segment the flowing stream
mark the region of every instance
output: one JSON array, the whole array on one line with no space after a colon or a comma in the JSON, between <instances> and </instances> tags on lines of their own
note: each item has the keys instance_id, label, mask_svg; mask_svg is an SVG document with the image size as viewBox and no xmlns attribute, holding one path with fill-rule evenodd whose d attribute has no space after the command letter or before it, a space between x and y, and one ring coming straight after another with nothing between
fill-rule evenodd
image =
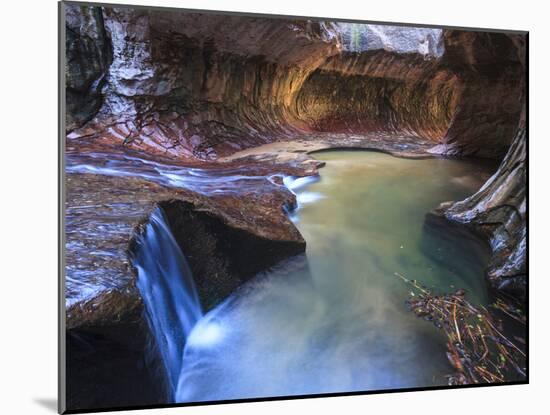
<instances>
[{"instance_id":1,"label":"flowing stream","mask_svg":"<svg viewBox=\"0 0 550 415\"><path fill-rule=\"evenodd\" d=\"M139 178L154 182L168 187L183 188L208 196L223 194L239 194L245 191L255 191L259 185L265 185L265 181L271 181L271 177L248 174L244 174L242 169L221 167L208 169L200 168L186 167L157 162L137 157L133 157L125 154L87 153L83 154L67 154L66 159L66 173L94 174L111 176Z\"/></svg>"},{"instance_id":2,"label":"flowing stream","mask_svg":"<svg viewBox=\"0 0 550 415\"><path fill-rule=\"evenodd\" d=\"M173 386L172 395L182 367L182 352L186 341L192 329L203 314L191 271L188 264L172 234L166 220L165 216L159 207L152 214L144 232L138 239L139 246L135 253L133 263L137 270L138 274L137 284L145 304L147 316L161 356L164 363L169 382Z\"/></svg>"},{"instance_id":3,"label":"flowing stream","mask_svg":"<svg viewBox=\"0 0 550 415\"><path fill-rule=\"evenodd\" d=\"M435 327L409 313L404 303L410 290L394 273L399 273L442 292L463 288L472 302L487 304L488 296L483 276L489 253L486 245L466 233L425 224L426 213L443 201L460 200L475 192L490 175L489 169L477 163L442 159L406 160L375 152L331 151L316 154L316 158L326 162L318 180L286 178L284 183L298 195L299 208L291 217L307 241L306 255L293 258L258 276L200 319L201 314L188 267L157 212L149 226L144 243L147 248L138 259L142 292L151 315L155 336L166 342L165 361L173 383L175 402L203 401L434 386L446 384L445 376L451 369L445 358L445 343ZM174 284L169 277L183 270L184 284ZM173 250L159 249L158 236Z\"/></svg>"}]
</instances>

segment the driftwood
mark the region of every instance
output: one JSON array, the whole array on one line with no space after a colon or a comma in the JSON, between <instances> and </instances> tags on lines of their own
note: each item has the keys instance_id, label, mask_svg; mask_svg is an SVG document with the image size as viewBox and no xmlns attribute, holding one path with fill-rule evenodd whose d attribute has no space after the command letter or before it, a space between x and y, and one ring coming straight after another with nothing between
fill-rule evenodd
<instances>
[{"instance_id":1,"label":"driftwood","mask_svg":"<svg viewBox=\"0 0 550 415\"><path fill-rule=\"evenodd\" d=\"M449 385L460 385L486 383L499 383L526 378L526 361L525 340L521 337L514 337L513 341L503 334L502 321L495 318L495 312L500 312L521 325L526 325L525 316L521 311L500 300L491 305L492 313L485 307L472 304L466 300L464 290L460 289L451 294L435 295L415 280L406 279L402 274L394 274L414 288L406 304L416 316L431 322L444 333L447 341L447 357L456 373L447 376Z\"/></svg>"}]
</instances>

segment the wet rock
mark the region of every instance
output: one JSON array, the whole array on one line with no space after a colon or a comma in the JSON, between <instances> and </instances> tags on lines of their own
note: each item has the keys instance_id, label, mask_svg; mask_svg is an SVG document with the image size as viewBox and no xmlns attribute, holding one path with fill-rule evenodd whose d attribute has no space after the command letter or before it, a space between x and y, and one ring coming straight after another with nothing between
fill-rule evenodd
<instances>
[{"instance_id":1,"label":"wet rock","mask_svg":"<svg viewBox=\"0 0 550 415\"><path fill-rule=\"evenodd\" d=\"M68 330L79 328L101 327L120 324L137 323L142 320L143 305L141 297L134 284L129 284L123 289L115 289L100 292L92 298L82 301L76 303L67 309L67 322L66 326Z\"/></svg>"},{"instance_id":2,"label":"wet rock","mask_svg":"<svg viewBox=\"0 0 550 415\"><path fill-rule=\"evenodd\" d=\"M65 280L66 302L69 309L67 317L67 327L96 324L92 321L104 321L109 314L114 319L125 320L118 315L124 305L116 303L123 300L135 310L135 302L131 300L126 301L127 296L133 297L136 293L133 284L133 273L126 254L129 239L135 226L152 210L157 198L169 198L184 194L138 178L126 178L87 174L66 174L66 211Z\"/></svg>"},{"instance_id":3,"label":"wet rock","mask_svg":"<svg viewBox=\"0 0 550 415\"><path fill-rule=\"evenodd\" d=\"M92 6L65 5L66 15L66 65L65 69L66 81L66 131L71 131L81 126L94 117L104 101L101 90L111 61L111 45L110 40L105 30L101 8Z\"/></svg>"},{"instance_id":4,"label":"wet rock","mask_svg":"<svg viewBox=\"0 0 550 415\"><path fill-rule=\"evenodd\" d=\"M132 235L141 230L150 213L158 204L165 210L174 234L188 260L197 283L203 308L208 309L222 301L240 285L258 272L305 250L305 241L283 212L284 205L293 203L294 197L285 187L266 180L257 180L255 189L248 186L236 187L244 192L207 197L187 190L158 184L152 179L97 174L67 173L67 262L66 275L68 307L66 313L67 359L66 363L68 376L67 403L69 410L167 403L171 399L167 395L166 376L162 369L151 370L163 367L148 328L142 298L136 287L137 274L131 265L130 257L134 249ZM250 175L271 174L272 169L261 166ZM107 161L95 155L94 159L98 166Z\"/></svg>"},{"instance_id":5,"label":"wet rock","mask_svg":"<svg viewBox=\"0 0 550 415\"><path fill-rule=\"evenodd\" d=\"M490 242L493 254L487 273L488 280L495 289L510 297L518 299L523 303L526 298L527 270L526 212L526 191L527 187L526 172L526 132L524 128L520 128L515 137L511 148L498 170L477 193L463 201L442 206L445 215L448 219L469 225L482 232L486 235Z\"/></svg>"},{"instance_id":6,"label":"wet rock","mask_svg":"<svg viewBox=\"0 0 550 415\"><path fill-rule=\"evenodd\" d=\"M447 204L442 207L448 219L469 225L484 233L490 242L493 253L487 272L488 281L497 291L509 299L518 300L521 305L525 305L527 281L527 153L526 106L526 78L521 76L518 101L521 110L517 122L511 146L497 171L478 192L463 201ZM526 63L526 50L525 37L510 34L508 39L487 34L482 38L484 47L479 46L480 39L472 46L466 47L469 62L487 66L489 62L495 59L517 62L525 71ZM505 53L513 44L515 54ZM474 47L479 48L477 52L470 50ZM502 134L503 139L508 136Z\"/></svg>"},{"instance_id":7,"label":"wet rock","mask_svg":"<svg viewBox=\"0 0 550 415\"><path fill-rule=\"evenodd\" d=\"M283 210L295 204L295 198L281 183L281 174L312 175L321 166L306 153L327 148L368 148L408 157L426 157L431 153L458 156L471 155L501 159L510 148L498 172L470 199L441 207L446 219L473 227L488 236L494 255L488 271L489 282L498 290L523 299L526 279L525 131L522 127L512 142L518 123L522 126L525 44L522 36L446 30L400 29L371 25L356 39L333 23L204 14L66 5L67 51L67 148L76 154L97 151L130 154L152 161L180 162L184 166L212 168L218 163L266 178L258 185L216 195L171 186L154 178L75 173L67 174L67 325L71 356L68 368L80 390L90 394L74 396L74 407L92 405L88 396L122 396L130 404L147 401L147 385L161 379L135 368L148 344L142 301L135 287L135 274L128 255L135 248L130 240L158 204L165 210L174 234L192 269L205 310L213 307L257 273L305 250L305 242ZM124 386L109 379L108 350L118 350L115 367L121 379L144 378L143 388L132 398ZM93 361L89 373L79 374L86 361ZM127 348L132 356L121 356Z\"/></svg>"},{"instance_id":8,"label":"wet rock","mask_svg":"<svg viewBox=\"0 0 550 415\"><path fill-rule=\"evenodd\" d=\"M337 23L337 27L341 28L341 32L345 49L354 52L360 52L372 50L382 50L404 54L418 54L428 58L440 57L444 54L443 37L443 29L421 28L410 28L399 26L391 26L371 24Z\"/></svg>"},{"instance_id":9,"label":"wet rock","mask_svg":"<svg viewBox=\"0 0 550 415\"><path fill-rule=\"evenodd\" d=\"M286 217L280 204L274 208L278 209L279 224L266 212L259 213L257 209L250 210L251 204L242 204L237 200L224 202L223 216L206 206L198 206L182 201L173 200L159 204L165 212L176 240L186 256L193 274L203 308L209 310L219 303L250 278L283 260L305 251L305 241ZM240 210L243 216L254 216L247 219L231 215L231 209ZM273 228L261 224L267 220L272 221ZM267 203L263 209L270 209ZM235 203L233 208L227 204Z\"/></svg>"},{"instance_id":10,"label":"wet rock","mask_svg":"<svg viewBox=\"0 0 550 415\"><path fill-rule=\"evenodd\" d=\"M182 14L121 8L103 8L105 30L112 39L113 57L103 95L104 103L96 118L70 138L85 137L89 140L109 140L151 154L164 154L187 159L212 160L274 141L319 132L362 134L385 132L413 136L434 141L431 152L437 154L502 158L510 144L521 107L519 100L522 71L518 58L521 36L501 34L369 25L362 25L358 50L349 47L352 26L331 23L189 13Z\"/></svg>"},{"instance_id":11,"label":"wet rock","mask_svg":"<svg viewBox=\"0 0 550 415\"><path fill-rule=\"evenodd\" d=\"M130 240L158 203L167 206L168 219L178 225L178 232L195 242L182 248L185 254L188 248L196 260L190 259L192 271L206 282L216 274L218 289L212 296L206 290L202 299L209 307L222 300L235 288L256 272L305 249L305 242L284 211L284 207L294 203L295 196L283 186L271 181L266 177L278 174L302 174L311 167L307 164L302 168L277 165L240 164L232 170L213 168L211 174L204 170L205 178L198 178L203 194L179 187L175 184L170 186L157 170L149 169L139 176L139 165L131 164L135 177L129 177L122 169L119 175L67 173L66 230L66 295L68 328L93 327L117 323L131 323L141 318L141 300L135 286L135 273L128 255ZM242 178L232 187L220 187L216 181L216 174L225 175L232 171L238 175L250 175L252 179L245 182ZM101 154L94 153L94 157L86 158L85 170L96 171L107 161L100 158ZM248 254L253 254L257 261L247 265L242 250L232 251L238 245L248 248ZM194 229L193 236L186 236L185 226ZM207 186L217 191L208 193ZM209 176L212 184L205 183Z\"/></svg>"}]
</instances>

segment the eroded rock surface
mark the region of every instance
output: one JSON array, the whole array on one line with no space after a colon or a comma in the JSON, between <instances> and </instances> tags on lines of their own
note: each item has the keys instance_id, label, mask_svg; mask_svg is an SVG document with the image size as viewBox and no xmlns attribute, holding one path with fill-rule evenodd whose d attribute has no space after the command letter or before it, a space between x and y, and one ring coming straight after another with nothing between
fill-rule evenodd
<instances>
[{"instance_id":1,"label":"eroded rock surface","mask_svg":"<svg viewBox=\"0 0 550 415\"><path fill-rule=\"evenodd\" d=\"M461 78L461 97L444 140L431 151L435 153L460 156L475 156L501 159L506 153L519 125L523 107L525 69L524 65L525 55L525 36L520 35L496 33L469 32L454 30L444 31L446 53L444 58L448 67Z\"/></svg>"},{"instance_id":2,"label":"eroded rock surface","mask_svg":"<svg viewBox=\"0 0 550 415\"><path fill-rule=\"evenodd\" d=\"M518 131L511 148L498 170L477 193L465 200L456 203L444 210L444 214L448 219L470 225L483 232L488 236L493 252L493 256L487 272L488 279L493 287L499 292L508 294L512 298L518 299L523 303L526 298L527 270L527 249L526 226L527 215L526 196L527 185L526 152L526 143L525 128Z\"/></svg>"},{"instance_id":3,"label":"eroded rock surface","mask_svg":"<svg viewBox=\"0 0 550 415\"><path fill-rule=\"evenodd\" d=\"M103 91L104 103L94 119L83 128L69 135L70 140L84 137L90 141L118 143L142 151L188 159L215 159L248 148L313 132L342 132L361 134L376 132L406 134L433 141L435 154L502 158L510 144L520 113L520 80L523 75L517 52L522 35L366 25L362 30L369 35L357 50L349 47L350 28L327 22L256 18L244 16L218 16L207 14L104 8L102 12L105 32L112 41L113 59Z\"/></svg>"},{"instance_id":4,"label":"eroded rock surface","mask_svg":"<svg viewBox=\"0 0 550 415\"><path fill-rule=\"evenodd\" d=\"M137 167L131 164L136 177L129 177L118 164L118 170L103 171L102 159L92 158L96 164L85 164L90 173L69 173L67 177L66 228L66 270L67 328L109 325L119 322L133 322L141 318L142 303L135 285L135 273L129 259L132 249L130 241L133 234L147 218L158 202L165 209L168 219L173 225L174 233L185 252L192 252L191 268L199 287L203 287L201 299L205 307L209 308L221 301L235 288L259 270L273 265L278 260L305 250L305 242L284 211L284 207L295 204L295 196L282 185L282 174L314 174L316 168L305 162L303 167L279 164L271 167L241 164L236 180L222 189L215 180L227 174L228 170L213 167L202 170L204 180L197 179L202 193L191 190L193 182L166 182L161 174L154 169L139 178ZM247 250L232 250L227 244L230 240ZM190 169L197 175L197 169L179 166L180 172ZM221 280L215 283L210 280L213 275L219 275ZM252 254L256 261L249 261ZM190 233L185 226L195 231Z\"/></svg>"},{"instance_id":5,"label":"eroded rock surface","mask_svg":"<svg viewBox=\"0 0 550 415\"><path fill-rule=\"evenodd\" d=\"M526 281L526 140L524 114L525 35L468 31L348 25L302 20L276 19L123 8L103 8L71 5L66 7L67 65L66 69L67 139L67 324L73 371L85 366L82 362L96 362L98 369L81 376L79 390L89 390L91 396L108 392L89 389L100 375L113 398L132 404L152 402L147 392L161 378L133 366L151 342L144 331L143 306L131 264L132 236L141 232L150 212L157 206L163 207L175 237L189 261L204 308L210 309L253 275L285 258L305 251L305 242L283 210L295 203L294 195L281 184L283 175L315 175L320 165L309 153L328 148L365 148L407 157L472 156L504 160L497 173L474 195L464 201L442 206L440 213L452 221L474 226L489 238L494 254L487 274L494 288L523 301ZM138 399L120 383L111 385L104 362L109 350L124 350L119 332L136 339L131 356L109 356L123 376L144 378ZM73 395L74 408L93 405L85 395ZM158 402L167 402L157 391L153 393Z\"/></svg>"},{"instance_id":6,"label":"eroded rock surface","mask_svg":"<svg viewBox=\"0 0 550 415\"><path fill-rule=\"evenodd\" d=\"M218 159L231 168L231 163L253 163L264 179L278 171L315 175L316 162L304 153L324 148L352 147L376 149L400 155L417 156L432 154L502 158L507 151L521 116L524 69L525 40L523 35L367 25L354 25L304 20L274 19L138 9L66 6L67 45L67 147L72 153L91 154L98 149L108 154L135 150L138 158L151 157L157 161L198 166ZM68 232L68 298L81 306L97 293L71 282L73 272L89 281L97 277L102 307L117 312L111 304L118 295L105 293L125 287L132 299L136 290L127 285L129 264L122 253L132 228L160 200L183 200L193 205L202 195L220 201L200 189L203 183L191 186L175 167L161 172L153 164L132 179L133 165L117 178L69 175ZM249 231L261 235L265 220L257 205L279 210L284 202L267 194L275 188L262 182L261 201L250 188L241 189L237 200L228 193L213 209L219 216L227 208L237 218L245 208L255 212ZM509 230L514 236L497 238L510 250L522 227ZM517 191L503 178L498 192ZM279 211L269 237L273 237L281 223ZM98 167L117 170L115 158ZM93 164L73 173L97 173ZM127 309L137 314L137 303L131 300ZM478 211L492 208L491 203L478 204ZM462 219L473 221L475 217L462 214ZM82 248L91 254L81 256ZM86 298L75 298L77 291ZM93 210L95 218L86 216Z\"/></svg>"},{"instance_id":7,"label":"eroded rock surface","mask_svg":"<svg viewBox=\"0 0 550 415\"><path fill-rule=\"evenodd\" d=\"M133 236L142 231L151 211L160 205L166 213L173 231L190 264L203 307L206 311L221 301L240 285L259 271L274 265L279 260L305 251L305 241L283 211L283 207L293 205L296 197L282 185L282 177L273 177L272 169L244 165L236 169L242 173L233 187L217 188L216 169L211 166L210 181L199 179L202 194L183 187L180 182L166 182L160 171L141 166L142 175L126 175L121 163L126 156L134 173L140 172L130 154L116 158L101 158L97 153L90 157L79 157L73 167L84 166L83 172L67 173L67 202L66 289L68 306L66 312L67 344L67 373L71 381L67 389L67 406L72 409L80 409L170 403L165 374L157 368L163 367L146 323L143 300L136 284L136 273L131 263L134 247ZM307 165L302 169L290 166L282 174L305 174L311 171ZM195 167L177 166L181 170L199 171Z\"/></svg>"},{"instance_id":8,"label":"eroded rock surface","mask_svg":"<svg viewBox=\"0 0 550 415\"><path fill-rule=\"evenodd\" d=\"M486 272L489 282L498 293L518 302L521 306L525 305L527 290L527 134L526 80L523 76L517 86L520 95L516 98L521 108L511 146L497 171L476 194L465 200L443 207L442 211L448 219L466 224L484 233L490 242L493 253L492 259ZM497 61L503 67L505 62L512 60L517 62L525 71L526 63L526 37L516 37L509 39L494 38L489 34L479 38L462 34L454 36L455 46L463 56L468 56L469 63L483 67L486 72L492 67L491 62ZM508 55L511 40L515 46L515 56ZM505 140L508 135L501 132L501 139Z\"/></svg>"},{"instance_id":9,"label":"eroded rock surface","mask_svg":"<svg viewBox=\"0 0 550 415\"><path fill-rule=\"evenodd\" d=\"M100 8L87 6L66 5L66 65L65 69L66 75L66 127L69 132L80 127L96 115L103 102L102 89L111 60L111 41L104 26L103 13Z\"/></svg>"},{"instance_id":10,"label":"eroded rock surface","mask_svg":"<svg viewBox=\"0 0 550 415\"><path fill-rule=\"evenodd\" d=\"M427 58L436 57L440 57L444 54L443 35L443 30L430 28L411 28L400 26L394 26L371 24L341 23L335 23L340 29L345 50L356 52L362 52L372 50L382 50L404 54L418 54Z\"/></svg>"}]
</instances>

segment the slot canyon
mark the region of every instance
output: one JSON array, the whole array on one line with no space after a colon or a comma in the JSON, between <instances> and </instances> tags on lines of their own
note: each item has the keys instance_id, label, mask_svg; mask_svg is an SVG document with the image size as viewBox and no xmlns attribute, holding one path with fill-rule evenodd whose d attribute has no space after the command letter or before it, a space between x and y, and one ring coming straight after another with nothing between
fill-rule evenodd
<instances>
[{"instance_id":1,"label":"slot canyon","mask_svg":"<svg viewBox=\"0 0 550 415\"><path fill-rule=\"evenodd\" d=\"M484 304L490 296L523 309L527 296L526 35L517 33L394 26L211 13L69 5L65 6L65 240L67 376L67 402L70 409L142 406L219 398L185 386L208 384L208 376L185 370L186 355L215 372L226 367L217 361L218 354L233 359L250 346L242 341L267 320L252 324L257 296L270 305L279 302L275 295L294 291L281 284L286 275L313 275L309 284L315 285L317 267L345 280L344 270L362 269L352 254L345 269L320 260L328 254L348 262L347 250L337 250L347 241L355 240L373 259L407 250L412 243L420 245L395 262L386 261L379 269L399 271L405 265L419 272L433 266L422 256L448 245L450 255L476 261L466 288ZM291 283L302 300L285 306L304 315L326 306L328 311L318 317L337 333L333 298L319 304L310 296L305 277ZM196 331L213 319L221 326L238 326L230 345L205 354ZM388 311L389 321L421 336L410 356L416 362L418 349L441 350L442 359L433 369L444 373L445 348L431 349L431 333L397 312ZM251 381L246 391L220 389L221 399L262 397ZM185 313L185 335L154 332ZM347 298L363 290L350 281L349 290L331 280L327 292ZM385 281L373 281L364 295L365 302L375 303L377 291L386 292ZM385 380L380 388L408 387L413 367L396 380ZM408 189L445 195L418 201L402 196ZM196 291L183 305L159 288L163 283L173 293ZM170 357L158 340L164 334L178 346L177 357ZM385 196L389 206L402 206L407 214L383 215ZM186 277L176 288L162 279L179 271ZM316 225L325 221L343 232L318 233ZM330 365L334 344L323 342L324 363ZM404 223L394 225L401 242L385 241L397 218ZM150 251L164 258L154 265L143 254ZM436 270L443 275L452 259L444 259ZM307 322L315 339L322 324ZM265 287L255 288L254 281L267 273ZM252 369L232 368L222 373L251 373ZM315 198L331 210L317 212ZM296 385L296 395L316 392ZM373 191L358 202L362 186ZM386 362L370 371L385 373ZM162 311L149 304L162 299ZM204 338L217 335L210 325ZM332 391L327 385L319 385L320 393ZM269 351L263 342L253 348ZM378 245L362 242L376 237ZM274 389L280 397L290 391ZM272 318L273 331L281 326ZM367 234L354 232L362 226Z\"/></svg>"}]
</instances>

